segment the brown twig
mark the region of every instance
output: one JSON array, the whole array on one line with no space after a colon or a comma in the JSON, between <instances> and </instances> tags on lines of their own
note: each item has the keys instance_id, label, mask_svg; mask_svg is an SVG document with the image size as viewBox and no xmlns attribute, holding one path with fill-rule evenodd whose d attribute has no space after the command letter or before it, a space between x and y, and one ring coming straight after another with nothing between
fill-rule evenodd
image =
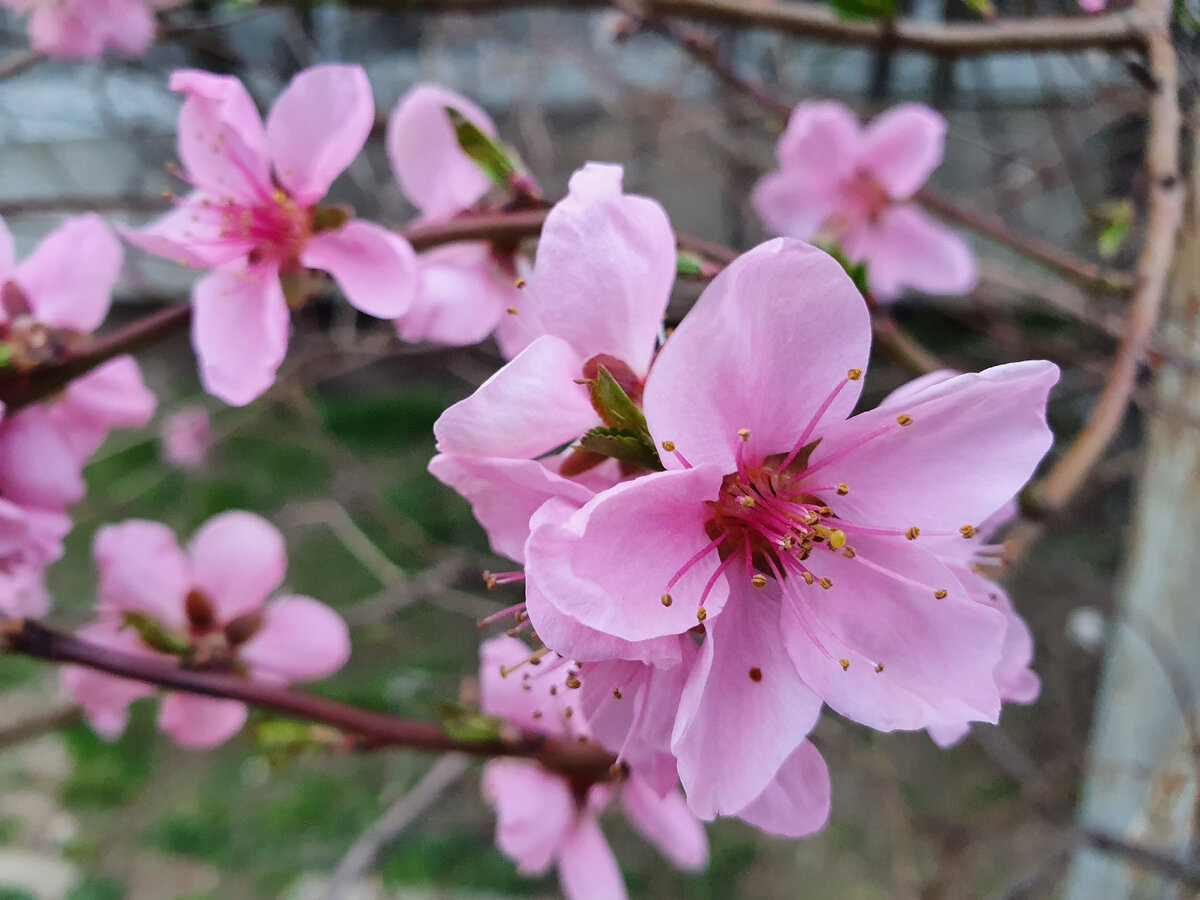
<instances>
[{"instance_id":1,"label":"brown twig","mask_svg":"<svg viewBox=\"0 0 1200 900\"><path fill-rule=\"evenodd\" d=\"M170 689L199 695L231 699L296 718L333 726L364 746L372 748L399 746L437 752L457 752L486 757L502 756L531 758L550 770L587 785L610 778L615 758L597 744L557 738L534 732L515 732L476 740L451 737L440 725L374 712L312 694L275 687L226 673L184 669L163 660L133 655L92 644L28 619L0 623L0 650L62 664L72 664Z\"/></svg>"},{"instance_id":2,"label":"brown twig","mask_svg":"<svg viewBox=\"0 0 1200 900\"><path fill-rule=\"evenodd\" d=\"M1139 0L1138 11L1144 17L1143 31L1147 44L1149 63L1156 85L1148 113L1146 161L1150 185L1145 241L1136 267L1137 281L1124 331L1106 383L1082 431L1032 492L1033 503L1041 517L1058 512L1070 502L1116 435L1125 414L1161 308L1182 222L1185 196L1180 176L1180 145L1182 116L1178 100L1177 61L1169 29L1172 6L1169 0ZM1011 536L1011 558L1018 558L1040 535L1041 523L1022 522Z\"/></svg>"},{"instance_id":3,"label":"brown twig","mask_svg":"<svg viewBox=\"0 0 1200 900\"><path fill-rule=\"evenodd\" d=\"M38 737L49 732L56 731L69 727L82 720L81 709L72 703L62 703L41 714L27 718L10 726L0 729L0 750L15 746Z\"/></svg>"}]
</instances>

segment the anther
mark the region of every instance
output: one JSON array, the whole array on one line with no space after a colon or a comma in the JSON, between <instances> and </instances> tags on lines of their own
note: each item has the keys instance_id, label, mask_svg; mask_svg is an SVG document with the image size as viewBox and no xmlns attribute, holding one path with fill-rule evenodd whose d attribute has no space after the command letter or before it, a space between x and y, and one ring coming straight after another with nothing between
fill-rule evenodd
<instances>
[{"instance_id":1,"label":"anther","mask_svg":"<svg viewBox=\"0 0 1200 900\"><path fill-rule=\"evenodd\" d=\"M899 425L903 427L912 424L913 420L911 416L907 414L901 414L896 420Z\"/></svg>"},{"instance_id":2,"label":"anther","mask_svg":"<svg viewBox=\"0 0 1200 900\"><path fill-rule=\"evenodd\" d=\"M517 278L515 282L515 287L519 289L526 287L526 280L523 278Z\"/></svg>"},{"instance_id":3,"label":"anther","mask_svg":"<svg viewBox=\"0 0 1200 900\"><path fill-rule=\"evenodd\" d=\"M815 581L815 576L810 572L806 571L801 573L804 580L808 585L812 585Z\"/></svg>"},{"instance_id":4,"label":"anther","mask_svg":"<svg viewBox=\"0 0 1200 900\"><path fill-rule=\"evenodd\" d=\"M762 681L762 670L758 667L752 667L749 671L749 676L751 680L757 683Z\"/></svg>"},{"instance_id":5,"label":"anther","mask_svg":"<svg viewBox=\"0 0 1200 900\"><path fill-rule=\"evenodd\" d=\"M700 607L697 611L697 619L702 622L706 620L707 614L705 607Z\"/></svg>"},{"instance_id":6,"label":"anther","mask_svg":"<svg viewBox=\"0 0 1200 900\"><path fill-rule=\"evenodd\" d=\"M567 707L565 711L565 718L571 719L573 715L573 707Z\"/></svg>"},{"instance_id":7,"label":"anther","mask_svg":"<svg viewBox=\"0 0 1200 900\"><path fill-rule=\"evenodd\" d=\"M832 509L827 506L822 506L817 509L818 514L823 517L828 517L832 515Z\"/></svg>"},{"instance_id":8,"label":"anther","mask_svg":"<svg viewBox=\"0 0 1200 900\"><path fill-rule=\"evenodd\" d=\"M535 719L539 719L542 717L543 713L539 710L533 713L533 718Z\"/></svg>"},{"instance_id":9,"label":"anther","mask_svg":"<svg viewBox=\"0 0 1200 900\"><path fill-rule=\"evenodd\" d=\"M613 697L618 700L622 699L622 693L617 687L612 690Z\"/></svg>"},{"instance_id":10,"label":"anther","mask_svg":"<svg viewBox=\"0 0 1200 900\"><path fill-rule=\"evenodd\" d=\"M750 436L750 432L747 428L743 428L738 430L738 434L744 442L749 440Z\"/></svg>"},{"instance_id":11,"label":"anther","mask_svg":"<svg viewBox=\"0 0 1200 900\"><path fill-rule=\"evenodd\" d=\"M844 496L849 493L849 487L845 483L841 483L837 485L836 491L838 495Z\"/></svg>"},{"instance_id":12,"label":"anther","mask_svg":"<svg viewBox=\"0 0 1200 900\"><path fill-rule=\"evenodd\" d=\"M827 577L823 577L818 580L818 582L822 588L827 590L831 588L833 584L832 580Z\"/></svg>"},{"instance_id":13,"label":"anther","mask_svg":"<svg viewBox=\"0 0 1200 900\"><path fill-rule=\"evenodd\" d=\"M757 588L762 588L766 586L767 582L766 576L761 573L756 573L751 579L751 584Z\"/></svg>"},{"instance_id":14,"label":"anther","mask_svg":"<svg viewBox=\"0 0 1200 900\"><path fill-rule=\"evenodd\" d=\"M570 689L579 689L582 683L576 675L572 674L566 678L566 686Z\"/></svg>"},{"instance_id":15,"label":"anther","mask_svg":"<svg viewBox=\"0 0 1200 900\"><path fill-rule=\"evenodd\" d=\"M863 370L860 368L852 368L847 373L848 380L853 381L857 381L861 379L863 375Z\"/></svg>"},{"instance_id":16,"label":"anther","mask_svg":"<svg viewBox=\"0 0 1200 900\"><path fill-rule=\"evenodd\" d=\"M839 529L831 529L828 540L830 547L835 550L840 549L846 545L846 536L844 532Z\"/></svg>"},{"instance_id":17,"label":"anther","mask_svg":"<svg viewBox=\"0 0 1200 900\"><path fill-rule=\"evenodd\" d=\"M883 663L881 662L875 666L875 673L882 673L885 667Z\"/></svg>"},{"instance_id":18,"label":"anther","mask_svg":"<svg viewBox=\"0 0 1200 900\"><path fill-rule=\"evenodd\" d=\"M514 306L509 306L506 310L507 313L511 315L518 315L518 309Z\"/></svg>"},{"instance_id":19,"label":"anther","mask_svg":"<svg viewBox=\"0 0 1200 900\"><path fill-rule=\"evenodd\" d=\"M674 452L676 448L675 442L668 440L663 440L661 444L662 449L667 452Z\"/></svg>"},{"instance_id":20,"label":"anther","mask_svg":"<svg viewBox=\"0 0 1200 900\"><path fill-rule=\"evenodd\" d=\"M746 495L739 498L739 504L744 509L751 509L755 508L756 503L753 497Z\"/></svg>"},{"instance_id":21,"label":"anther","mask_svg":"<svg viewBox=\"0 0 1200 900\"><path fill-rule=\"evenodd\" d=\"M669 607L672 605L673 601L671 594L667 593L663 593L661 597L661 602L664 607Z\"/></svg>"},{"instance_id":22,"label":"anther","mask_svg":"<svg viewBox=\"0 0 1200 900\"><path fill-rule=\"evenodd\" d=\"M844 671L848 671L850 666L850 662L847 658L843 658L838 661L840 665Z\"/></svg>"},{"instance_id":23,"label":"anther","mask_svg":"<svg viewBox=\"0 0 1200 900\"><path fill-rule=\"evenodd\" d=\"M911 526L906 530L905 535L906 538L911 541L916 540L920 534L920 528L916 526Z\"/></svg>"},{"instance_id":24,"label":"anther","mask_svg":"<svg viewBox=\"0 0 1200 900\"><path fill-rule=\"evenodd\" d=\"M948 591L945 589L939 589L934 592L935 598L939 600L944 599L948 596Z\"/></svg>"},{"instance_id":25,"label":"anther","mask_svg":"<svg viewBox=\"0 0 1200 900\"><path fill-rule=\"evenodd\" d=\"M551 685L549 692L552 696L557 696L558 690L558 685Z\"/></svg>"},{"instance_id":26,"label":"anther","mask_svg":"<svg viewBox=\"0 0 1200 900\"><path fill-rule=\"evenodd\" d=\"M960 534L967 539L971 539L976 535L977 531L975 527L971 525L964 525L959 530Z\"/></svg>"},{"instance_id":27,"label":"anther","mask_svg":"<svg viewBox=\"0 0 1200 900\"><path fill-rule=\"evenodd\" d=\"M844 547L842 552L844 557L848 559L853 559L857 555L855 550L852 546L848 545Z\"/></svg>"}]
</instances>

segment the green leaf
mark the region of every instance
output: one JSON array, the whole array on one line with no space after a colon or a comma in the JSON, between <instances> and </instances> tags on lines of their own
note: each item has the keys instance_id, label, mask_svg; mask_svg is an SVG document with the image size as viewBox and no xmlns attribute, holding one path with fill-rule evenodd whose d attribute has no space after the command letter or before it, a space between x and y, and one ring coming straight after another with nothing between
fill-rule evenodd
<instances>
[{"instance_id":1,"label":"green leaf","mask_svg":"<svg viewBox=\"0 0 1200 900\"><path fill-rule=\"evenodd\" d=\"M1107 203L1102 206L1097 216L1099 228L1097 240L1098 253L1102 259L1109 260L1116 256L1129 236L1133 219L1133 204L1127 199Z\"/></svg>"},{"instance_id":2,"label":"green leaf","mask_svg":"<svg viewBox=\"0 0 1200 900\"><path fill-rule=\"evenodd\" d=\"M437 714L447 735L457 740L476 742L486 742L500 739L506 724L499 718L485 715L478 710L452 702L444 702L438 705Z\"/></svg>"},{"instance_id":3,"label":"green leaf","mask_svg":"<svg viewBox=\"0 0 1200 900\"><path fill-rule=\"evenodd\" d=\"M451 107L443 107L452 123L459 146L497 187L504 188L510 187L514 178L524 172L523 167L514 157L509 150L493 140L455 109Z\"/></svg>"},{"instance_id":4,"label":"green leaf","mask_svg":"<svg viewBox=\"0 0 1200 900\"><path fill-rule=\"evenodd\" d=\"M646 420L642 412L626 393L621 386L602 364L598 369L598 375L591 388L593 404L606 424L611 428L626 430L645 436L649 441L649 432Z\"/></svg>"},{"instance_id":5,"label":"green leaf","mask_svg":"<svg viewBox=\"0 0 1200 900\"><path fill-rule=\"evenodd\" d=\"M626 430L605 428L595 428L586 433L579 442L579 449L599 454L654 471L660 471L664 468L648 436Z\"/></svg>"},{"instance_id":6,"label":"green leaf","mask_svg":"<svg viewBox=\"0 0 1200 900\"><path fill-rule=\"evenodd\" d=\"M677 255L677 273L678 277L701 278L707 277L703 260L700 255L690 251L678 250Z\"/></svg>"},{"instance_id":7,"label":"green leaf","mask_svg":"<svg viewBox=\"0 0 1200 900\"><path fill-rule=\"evenodd\" d=\"M832 256L843 268L851 278L858 290L865 295L869 292L867 273L867 266L866 262L852 263L841 248L836 243L825 241L815 241L815 246Z\"/></svg>"},{"instance_id":8,"label":"green leaf","mask_svg":"<svg viewBox=\"0 0 1200 900\"><path fill-rule=\"evenodd\" d=\"M189 649L187 642L167 629L152 617L147 614L138 612L125 612L122 617L124 627L134 629L144 644L160 652L172 655L182 656L188 653Z\"/></svg>"},{"instance_id":9,"label":"green leaf","mask_svg":"<svg viewBox=\"0 0 1200 900\"><path fill-rule=\"evenodd\" d=\"M996 11L992 0L963 0L965 5L984 19L993 19L996 15Z\"/></svg>"},{"instance_id":10,"label":"green leaf","mask_svg":"<svg viewBox=\"0 0 1200 900\"><path fill-rule=\"evenodd\" d=\"M831 9L840 19L861 20L866 19L873 20L893 18L895 11L894 0L832 0Z\"/></svg>"}]
</instances>

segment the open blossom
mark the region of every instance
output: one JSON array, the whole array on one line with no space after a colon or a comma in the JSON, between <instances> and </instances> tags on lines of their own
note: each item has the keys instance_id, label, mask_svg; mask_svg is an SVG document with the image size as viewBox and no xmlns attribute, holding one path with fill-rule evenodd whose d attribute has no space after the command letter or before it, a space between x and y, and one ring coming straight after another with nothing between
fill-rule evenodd
<instances>
[{"instance_id":1,"label":"open blossom","mask_svg":"<svg viewBox=\"0 0 1200 900\"><path fill-rule=\"evenodd\" d=\"M16 615L41 615L48 604L40 583L43 569L62 555L61 541L71 526L65 510L85 495L81 468L113 428L143 426L154 413L156 400L143 383L139 366L131 356L120 356L73 381L57 396L7 415L0 423L0 500L7 522L23 522L23 536L0 551L0 611ZM9 365L19 370L54 361L103 323L111 303L111 292L122 266L123 251L115 236L96 215L73 217L48 235L26 259L16 264L12 237L0 220L0 337L10 356Z\"/></svg>"},{"instance_id":2,"label":"open blossom","mask_svg":"<svg viewBox=\"0 0 1200 900\"><path fill-rule=\"evenodd\" d=\"M708 862L708 845L702 826L689 812L676 788L658 793L635 772L620 784L597 783L580 795L565 778L528 761L499 758L486 764L483 779L484 793L497 812L496 841L501 850L529 874L541 874L556 864L564 893L571 900L618 900L626 895L619 867L596 819L615 799L635 829L680 869L701 870ZM588 739L587 724L572 706L572 690L559 685L551 665L511 669L529 656L529 648L516 638L499 636L481 646L480 682L483 711L528 730L577 739Z\"/></svg>"},{"instance_id":3,"label":"open blossom","mask_svg":"<svg viewBox=\"0 0 1200 900\"><path fill-rule=\"evenodd\" d=\"M166 525L135 519L100 529L93 544L93 556L101 578L96 621L78 633L86 640L118 650L178 662L181 666L231 672L276 685L324 678L340 669L349 657L350 645L346 624L333 610L308 596L286 595L267 601L285 580L286 554L282 535L264 519L246 512L234 511L215 516L199 529L185 554ZM182 746L200 749L217 746L239 731L248 715L245 705L234 700L168 692L162 702L158 725ZM73 666L64 672L64 686L83 707L90 723L101 735L116 736L125 728L130 703L156 693L152 686Z\"/></svg>"},{"instance_id":4,"label":"open blossom","mask_svg":"<svg viewBox=\"0 0 1200 900\"><path fill-rule=\"evenodd\" d=\"M447 454L531 459L548 452L603 424L584 380L595 379L602 365L633 399L641 398L641 385L650 367L675 274L675 245L670 223L662 207L651 199L621 193L621 167L590 163L571 176L568 196L550 211L539 242L535 264L521 293L514 320L522 329L524 348L471 396L449 408L434 425L440 451Z\"/></svg>"},{"instance_id":5,"label":"open blossom","mask_svg":"<svg viewBox=\"0 0 1200 900\"><path fill-rule=\"evenodd\" d=\"M878 729L917 729L942 721L996 720L1001 699L994 674L1006 633L1005 615L976 601L954 572L924 545L943 538L967 539L1023 485L1051 443L1044 403L1058 371L1050 362L1025 362L959 376L914 392L900 410L890 405L846 419L857 399L871 338L868 313L849 278L829 256L797 241L775 240L746 253L717 278L661 351L644 386L644 413L667 470L626 481L600 493L565 520L536 526L524 549L528 584L562 613L592 628L632 642L704 628L703 659L684 686L683 697L728 705L709 739L753 744L759 757L778 766L814 721L822 701L849 717ZM718 814L732 811L762 784L748 779L722 784L707 800ZM698 725L682 706L671 741L677 757ZM680 774L690 798L706 788L681 762Z\"/></svg>"},{"instance_id":6,"label":"open blossom","mask_svg":"<svg viewBox=\"0 0 1200 900\"><path fill-rule=\"evenodd\" d=\"M289 332L289 299L299 303L308 269L329 272L353 306L370 315L394 319L408 308L417 285L415 255L406 240L382 227L346 216L342 210L318 206L336 177L353 161L365 143L375 118L368 78L358 65L319 65L299 73L277 99L264 124L243 85L235 78L186 69L172 73L170 87L186 94L178 125L178 150L184 169L182 176L195 190L179 201L176 209L146 229L126 232L127 238L146 250L191 266L215 269L193 288L193 344L200 361L202 383L209 392L234 405L247 404L270 386L285 355Z\"/></svg>"},{"instance_id":7,"label":"open blossom","mask_svg":"<svg viewBox=\"0 0 1200 900\"><path fill-rule=\"evenodd\" d=\"M420 210L422 222L442 222L471 209L492 187L490 180L460 146L446 109L454 109L489 138L496 137L496 127L488 115L469 99L436 84L419 84L410 89L400 100L389 118L386 143L389 159L404 196ZM517 299L515 262L511 255L499 255L487 242L466 242L437 248L419 255L420 286L410 308L395 324L404 341L427 341L452 346L476 343L493 332Z\"/></svg>"},{"instance_id":8,"label":"open blossom","mask_svg":"<svg viewBox=\"0 0 1200 900\"><path fill-rule=\"evenodd\" d=\"M211 421L203 406L193 405L178 409L165 418L162 427L162 453L165 460L172 465L185 470L195 470L203 466L211 443Z\"/></svg>"},{"instance_id":9,"label":"open blossom","mask_svg":"<svg viewBox=\"0 0 1200 900\"><path fill-rule=\"evenodd\" d=\"M943 158L945 121L936 111L919 104L904 104L888 110L863 128L850 110L838 102L803 102L795 108L775 151L780 168L764 177L753 190L753 205L767 227L775 233L807 240L818 239L835 243L853 263L866 263L868 285L875 300L890 301L909 288L936 294L960 294L972 291L977 279L975 258L963 238L926 216L911 200Z\"/></svg>"},{"instance_id":10,"label":"open blossom","mask_svg":"<svg viewBox=\"0 0 1200 900\"><path fill-rule=\"evenodd\" d=\"M56 59L96 60L109 49L126 56L138 56L145 52L154 38L155 26L153 10L162 5L161 0L0 0L3 5L18 13L29 13L28 33L32 49Z\"/></svg>"}]
</instances>

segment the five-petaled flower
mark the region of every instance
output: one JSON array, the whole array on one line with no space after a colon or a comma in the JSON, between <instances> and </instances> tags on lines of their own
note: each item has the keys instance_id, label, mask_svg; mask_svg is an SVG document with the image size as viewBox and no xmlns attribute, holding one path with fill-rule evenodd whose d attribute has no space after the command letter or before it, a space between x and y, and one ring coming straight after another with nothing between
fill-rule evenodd
<instances>
[{"instance_id":1,"label":"five-petaled flower","mask_svg":"<svg viewBox=\"0 0 1200 900\"><path fill-rule=\"evenodd\" d=\"M153 40L155 32L154 10L163 5L163 0L0 0L3 5L19 13L29 12L28 35L33 49L56 59L96 60L110 49L124 56L138 56L145 52Z\"/></svg>"},{"instance_id":2,"label":"five-petaled flower","mask_svg":"<svg viewBox=\"0 0 1200 900\"><path fill-rule=\"evenodd\" d=\"M803 102L795 108L776 149L779 168L762 179L754 189L752 201L764 224L774 233L807 240L818 239L834 243L854 263L866 263L868 285L875 300L892 301L907 287L933 294L962 294L973 290L977 277L974 255L964 239L928 217L911 200L943 158L945 121L936 111L919 104L904 104L884 112L863 129L849 108L833 101Z\"/></svg>"},{"instance_id":3,"label":"five-petaled flower","mask_svg":"<svg viewBox=\"0 0 1200 900\"><path fill-rule=\"evenodd\" d=\"M407 240L379 226L349 217L341 209L318 206L336 177L357 157L374 123L374 104L365 72L354 65L319 65L300 72L277 99L264 124L243 84L235 78L182 69L171 76L171 89L187 94L178 123L178 151L185 170L180 175L195 189L170 213L146 229L126 231L127 238L144 249L187 265L216 268L193 288L193 344L200 360L202 381L209 392L234 405L249 403L271 385L287 350L290 302L299 303L306 297L308 269L328 271L353 306L370 315L393 319L407 310L417 287L416 257Z\"/></svg>"}]
</instances>

